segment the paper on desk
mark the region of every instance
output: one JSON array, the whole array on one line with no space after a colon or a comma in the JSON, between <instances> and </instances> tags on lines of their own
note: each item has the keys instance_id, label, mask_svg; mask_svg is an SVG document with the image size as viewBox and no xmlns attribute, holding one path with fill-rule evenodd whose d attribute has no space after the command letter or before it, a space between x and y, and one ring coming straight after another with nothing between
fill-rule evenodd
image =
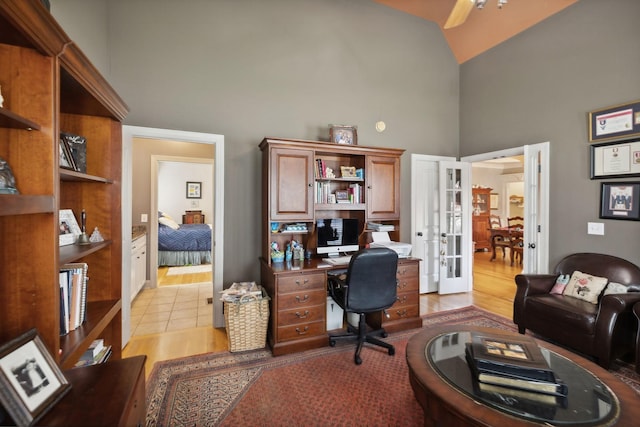
<instances>
[{"instance_id":1,"label":"paper on desk","mask_svg":"<svg viewBox=\"0 0 640 427\"><path fill-rule=\"evenodd\" d=\"M372 232L372 238L374 242L387 242L391 241L388 232Z\"/></svg>"}]
</instances>

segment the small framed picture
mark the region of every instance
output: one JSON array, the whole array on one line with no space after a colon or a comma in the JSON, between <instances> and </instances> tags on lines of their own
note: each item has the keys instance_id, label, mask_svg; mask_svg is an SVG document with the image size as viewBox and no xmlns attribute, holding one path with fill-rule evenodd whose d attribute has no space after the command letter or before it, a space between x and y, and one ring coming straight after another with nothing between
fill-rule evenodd
<instances>
[{"instance_id":1,"label":"small framed picture","mask_svg":"<svg viewBox=\"0 0 640 427\"><path fill-rule=\"evenodd\" d=\"M341 171L341 176L344 178L353 178L357 177L356 172L356 168L354 167L342 166L340 167Z\"/></svg>"},{"instance_id":2,"label":"small framed picture","mask_svg":"<svg viewBox=\"0 0 640 427\"><path fill-rule=\"evenodd\" d=\"M337 125L330 125L330 141L337 144L357 145L357 129L355 126Z\"/></svg>"},{"instance_id":3,"label":"small framed picture","mask_svg":"<svg viewBox=\"0 0 640 427\"><path fill-rule=\"evenodd\" d=\"M0 402L18 426L33 425L67 393L71 387L44 345L36 330L32 329L19 337L2 346L0 350Z\"/></svg>"},{"instance_id":4,"label":"small framed picture","mask_svg":"<svg viewBox=\"0 0 640 427\"><path fill-rule=\"evenodd\" d=\"M64 209L59 211L59 246L71 245L75 243L78 237L81 233L81 231L73 212L71 209Z\"/></svg>"},{"instance_id":5,"label":"small framed picture","mask_svg":"<svg viewBox=\"0 0 640 427\"><path fill-rule=\"evenodd\" d=\"M610 182L601 184L601 195L600 218L607 219L636 220L640 220L640 182Z\"/></svg>"},{"instance_id":6,"label":"small framed picture","mask_svg":"<svg viewBox=\"0 0 640 427\"><path fill-rule=\"evenodd\" d=\"M588 130L589 142L593 143L598 142L626 140L640 136L640 100L597 110L588 113Z\"/></svg>"},{"instance_id":7,"label":"small framed picture","mask_svg":"<svg viewBox=\"0 0 640 427\"><path fill-rule=\"evenodd\" d=\"M200 199L202 198L201 193L201 187L202 183L200 182L187 182L186 185L186 198L189 199Z\"/></svg>"},{"instance_id":8,"label":"small framed picture","mask_svg":"<svg viewBox=\"0 0 640 427\"><path fill-rule=\"evenodd\" d=\"M73 163L73 159L69 150L69 148L64 140L60 138L59 145L59 164L60 168L71 170L76 170Z\"/></svg>"}]
</instances>

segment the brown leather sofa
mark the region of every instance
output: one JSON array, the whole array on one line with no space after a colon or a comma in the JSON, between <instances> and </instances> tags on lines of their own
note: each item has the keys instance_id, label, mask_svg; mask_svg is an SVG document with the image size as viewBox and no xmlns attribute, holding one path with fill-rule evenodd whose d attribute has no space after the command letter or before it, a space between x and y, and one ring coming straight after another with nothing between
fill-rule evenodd
<instances>
[{"instance_id":1,"label":"brown leather sofa","mask_svg":"<svg viewBox=\"0 0 640 427\"><path fill-rule=\"evenodd\" d=\"M593 253L576 253L563 258L554 269L553 274L517 275L515 279L517 288L514 304L513 320L522 335L527 329L540 336L594 358L601 367L608 368L613 360L624 355L635 353L635 342L638 322L632 311L634 305L640 298L640 268L629 261L613 256ZM571 274L576 270L590 275L608 278L610 282L616 282L624 285L636 292L601 296L596 304L567 296L549 293L559 274Z\"/></svg>"}]
</instances>

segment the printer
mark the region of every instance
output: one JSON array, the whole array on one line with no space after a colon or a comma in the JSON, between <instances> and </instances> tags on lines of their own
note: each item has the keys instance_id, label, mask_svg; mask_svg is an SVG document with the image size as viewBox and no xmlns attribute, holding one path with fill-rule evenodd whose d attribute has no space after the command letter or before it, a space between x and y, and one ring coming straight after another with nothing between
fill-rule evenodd
<instances>
[{"instance_id":1,"label":"printer","mask_svg":"<svg viewBox=\"0 0 640 427\"><path fill-rule=\"evenodd\" d=\"M397 253L399 258L404 258L409 257L412 249L412 245L408 243L397 242L391 241L388 232L372 232L372 241L368 246L372 248L381 247L385 247L393 250Z\"/></svg>"}]
</instances>

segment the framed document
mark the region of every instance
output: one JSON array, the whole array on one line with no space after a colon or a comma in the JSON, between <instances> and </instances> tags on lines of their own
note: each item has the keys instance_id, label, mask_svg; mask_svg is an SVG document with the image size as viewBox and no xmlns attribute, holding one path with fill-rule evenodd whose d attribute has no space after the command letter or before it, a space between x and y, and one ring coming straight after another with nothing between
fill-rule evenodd
<instances>
[{"instance_id":1,"label":"framed document","mask_svg":"<svg viewBox=\"0 0 640 427\"><path fill-rule=\"evenodd\" d=\"M640 220L640 182L611 182L609 183L602 183L601 188L601 197L600 218L607 219Z\"/></svg>"},{"instance_id":2,"label":"framed document","mask_svg":"<svg viewBox=\"0 0 640 427\"><path fill-rule=\"evenodd\" d=\"M640 141L631 141L627 142L614 142L599 144L594 144L590 146L591 168L590 179L597 179L623 177L636 177L640 176Z\"/></svg>"},{"instance_id":3,"label":"framed document","mask_svg":"<svg viewBox=\"0 0 640 427\"><path fill-rule=\"evenodd\" d=\"M630 103L601 109L588 113L588 128L589 142L600 142L629 139L640 136L640 100Z\"/></svg>"}]
</instances>

